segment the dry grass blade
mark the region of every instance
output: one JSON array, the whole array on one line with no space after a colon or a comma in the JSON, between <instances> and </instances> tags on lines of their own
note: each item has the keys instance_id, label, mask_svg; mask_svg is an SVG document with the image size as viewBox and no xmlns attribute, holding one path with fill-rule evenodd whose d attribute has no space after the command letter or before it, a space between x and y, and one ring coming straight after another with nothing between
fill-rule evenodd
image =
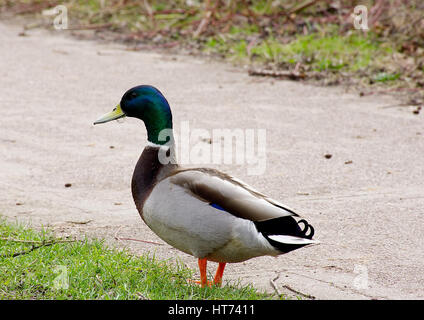
<instances>
[{"instance_id":1,"label":"dry grass blade","mask_svg":"<svg viewBox=\"0 0 424 320\"><path fill-rule=\"evenodd\" d=\"M164 245L161 243L150 241L137 239L131 238L124 238L118 237L118 234L122 227L119 227L115 233L114 238L115 240L122 241L126 241L124 240L131 241L141 242L145 243L157 245Z\"/></svg>"},{"instance_id":2,"label":"dry grass blade","mask_svg":"<svg viewBox=\"0 0 424 320\"><path fill-rule=\"evenodd\" d=\"M4 254L0 255L1 259L2 258L16 257L22 255L27 254L37 249L44 247L53 245L59 243L66 243L75 242L79 240L59 240L45 241L25 240L10 238L0 238L0 242L1 241L20 242L21 243L31 244L32 245L30 249L10 254ZM35 245L35 244L39 244L40 245Z\"/></svg>"},{"instance_id":3,"label":"dry grass blade","mask_svg":"<svg viewBox=\"0 0 424 320\"><path fill-rule=\"evenodd\" d=\"M274 70L258 69L249 69L247 73L251 76L261 76L265 77L282 78L293 80L302 80L307 78L307 74L298 72L296 70L290 71L278 71Z\"/></svg>"}]
</instances>

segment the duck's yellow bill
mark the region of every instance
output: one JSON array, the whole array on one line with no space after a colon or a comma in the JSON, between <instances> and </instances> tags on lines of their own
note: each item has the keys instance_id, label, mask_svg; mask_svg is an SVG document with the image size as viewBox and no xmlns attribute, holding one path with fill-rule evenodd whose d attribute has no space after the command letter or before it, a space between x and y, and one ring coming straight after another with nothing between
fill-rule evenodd
<instances>
[{"instance_id":1,"label":"duck's yellow bill","mask_svg":"<svg viewBox=\"0 0 424 320\"><path fill-rule=\"evenodd\" d=\"M126 116L124 112L122 110L120 104L118 104L112 111L102 116L94 122L94 125L104 123L118 119Z\"/></svg>"}]
</instances>

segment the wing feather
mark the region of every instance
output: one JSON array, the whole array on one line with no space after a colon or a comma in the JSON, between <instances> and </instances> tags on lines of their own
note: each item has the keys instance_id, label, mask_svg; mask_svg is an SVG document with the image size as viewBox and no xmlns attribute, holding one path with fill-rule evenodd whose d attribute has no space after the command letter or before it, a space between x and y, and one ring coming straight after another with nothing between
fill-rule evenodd
<instances>
[{"instance_id":1,"label":"wing feather","mask_svg":"<svg viewBox=\"0 0 424 320\"><path fill-rule=\"evenodd\" d=\"M237 179L216 170L202 168L196 169L187 169L178 171L170 177L170 182L182 187L194 196L206 202L215 204L219 206L235 216L253 221L261 221L286 216L298 216L295 212L282 204L260 193L253 188Z\"/></svg>"}]
</instances>

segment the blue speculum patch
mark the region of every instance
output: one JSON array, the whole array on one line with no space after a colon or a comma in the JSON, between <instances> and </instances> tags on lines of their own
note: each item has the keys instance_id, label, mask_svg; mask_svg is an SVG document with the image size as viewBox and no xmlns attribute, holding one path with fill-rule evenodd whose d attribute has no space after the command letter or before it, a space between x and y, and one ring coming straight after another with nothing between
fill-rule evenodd
<instances>
[{"instance_id":1,"label":"blue speculum patch","mask_svg":"<svg viewBox=\"0 0 424 320\"><path fill-rule=\"evenodd\" d=\"M211 206L219 210L226 211L226 210L217 204L213 203L210 203Z\"/></svg>"}]
</instances>

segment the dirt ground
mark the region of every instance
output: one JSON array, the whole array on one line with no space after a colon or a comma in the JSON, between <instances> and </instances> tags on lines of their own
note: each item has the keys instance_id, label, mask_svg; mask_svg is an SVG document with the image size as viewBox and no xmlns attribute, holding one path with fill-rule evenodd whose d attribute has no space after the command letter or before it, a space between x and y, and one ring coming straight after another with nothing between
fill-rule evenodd
<instances>
[{"instance_id":1,"label":"dirt ground","mask_svg":"<svg viewBox=\"0 0 424 320\"><path fill-rule=\"evenodd\" d=\"M244 180L259 190L295 209L315 227L315 237L323 243L277 257L261 257L227 267L223 279L255 284L256 288L295 295L294 290L321 299L424 299L424 162L424 115L412 113L413 107L400 107L398 101L388 96L360 96L341 88L316 87L294 82L249 77L246 72L228 65L193 57L129 51L122 45L75 40L62 30L52 34L41 30L26 31L26 36L20 36L21 26L0 23L0 214L10 219L51 227L60 235L103 237L109 244L127 248L136 253L149 252L159 258L181 261L194 270L198 265L195 259L168 246L144 225L135 209L130 190L131 173L147 139L144 125L135 118L93 127L93 120L116 105L126 89L139 84L154 84L164 93L171 105L176 129L184 121L189 121L190 127L210 130L217 128L267 129L266 174L254 176L247 174L246 165L211 165ZM115 239L116 237L147 240L154 243ZM216 264L210 262L208 271L214 273Z\"/></svg>"}]
</instances>

